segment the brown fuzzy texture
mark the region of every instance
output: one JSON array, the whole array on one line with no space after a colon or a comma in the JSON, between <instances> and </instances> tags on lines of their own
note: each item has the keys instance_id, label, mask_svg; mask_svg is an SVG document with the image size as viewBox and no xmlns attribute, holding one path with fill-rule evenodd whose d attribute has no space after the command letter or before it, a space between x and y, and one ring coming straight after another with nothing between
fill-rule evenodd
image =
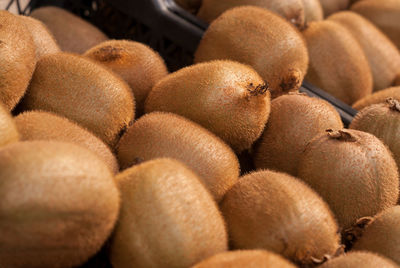
<instances>
[{"instance_id":1,"label":"brown fuzzy texture","mask_svg":"<svg viewBox=\"0 0 400 268\"><path fill-rule=\"evenodd\" d=\"M39 60L28 90L22 104L23 109L36 110L43 110L56 113L73 121L84 127L93 133L107 144L113 146L118 140L120 131L127 127L130 122L134 119L134 98L128 85L119 77L101 65L83 57L66 53L59 53L44 56Z\"/></svg>"},{"instance_id":2,"label":"brown fuzzy texture","mask_svg":"<svg viewBox=\"0 0 400 268\"><path fill-rule=\"evenodd\" d=\"M288 0L284 1L280 0L227 0L223 1L207 0L203 0L199 11L197 15L200 19L210 23L214 20L224 12L229 9L240 6L256 6L262 8L267 9L279 15L299 28L303 28L305 21L305 14L303 2L302 0Z\"/></svg>"},{"instance_id":3,"label":"brown fuzzy texture","mask_svg":"<svg viewBox=\"0 0 400 268\"><path fill-rule=\"evenodd\" d=\"M373 92L387 88L392 85L396 77L400 72L400 52L387 36L384 35L381 31L365 18L351 11L343 11L330 16L328 19L339 23L351 32L362 48L369 63L371 69L373 80Z\"/></svg>"},{"instance_id":4,"label":"brown fuzzy texture","mask_svg":"<svg viewBox=\"0 0 400 268\"><path fill-rule=\"evenodd\" d=\"M83 148L73 144L59 142L39 141L27 141L12 144L2 148L0 152L0 194L1 198L0 207L0 267L33 267L48 268L74 267L82 264L98 251L109 236L116 221L119 209L119 191L107 166L93 153Z\"/></svg>"},{"instance_id":5,"label":"brown fuzzy texture","mask_svg":"<svg viewBox=\"0 0 400 268\"><path fill-rule=\"evenodd\" d=\"M122 202L120 217L113 236L111 248L111 261L114 268L133 267L179 267L186 268L206 258L227 250L227 234L223 218L218 209L217 205L196 174L180 162L172 159L165 158L152 160L126 170L115 177L121 192Z\"/></svg>"},{"instance_id":6,"label":"brown fuzzy texture","mask_svg":"<svg viewBox=\"0 0 400 268\"><path fill-rule=\"evenodd\" d=\"M203 126L221 138L237 152L249 149L253 143L261 134L269 115L270 109L270 93L266 84L253 68L236 62L228 61L212 61L189 66L169 75L156 84L147 98L145 108L146 113L154 111L164 111L179 114Z\"/></svg>"},{"instance_id":7,"label":"brown fuzzy texture","mask_svg":"<svg viewBox=\"0 0 400 268\"><path fill-rule=\"evenodd\" d=\"M355 130L344 130L329 132L317 136L309 143L301 157L299 164L298 176L307 183L324 198L336 216L341 228L347 229L361 217L372 216L381 211L396 204L399 193L399 177L396 163L390 152L380 140L371 134Z\"/></svg>"},{"instance_id":8,"label":"brown fuzzy texture","mask_svg":"<svg viewBox=\"0 0 400 268\"><path fill-rule=\"evenodd\" d=\"M88 22L64 9L53 6L47 6L45 7L41 7L33 10L30 16L43 22L54 36L62 51L81 54L92 47L109 39L108 37L97 28Z\"/></svg>"},{"instance_id":9,"label":"brown fuzzy texture","mask_svg":"<svg viewBox=\"0 0 400 268\"><path fill-rule=\"evenodd\" d=\"M271 104L271 114L265 129L254 150L254 161L255 165L258 169L265 168L285 172L295 176L297 172L299 159L306 146L313 137L329 128L334 129L342 129L343 125L340 116L333 106L323 100L300 94L291 94L281 96L273 100Z\"/></svg>"},{"instance_id":10,"label":"brown fuzzy texture","mask_svg":"<svg viewBox=\"0 0 400 268\"><path fill-rule=\"evenodd\" d=\"M309 187L299 180L284 173L263 170L254 172L240 178L238 182L228 191L220 205L221 210L227 223L229 236L233 247L239 249L267 249L283 256L299 264L312 264L314 259L323 259L325 255L334 255L339 247L339 241L338 226L327 204Z\"/></svg>"},{"instance_id":11,"label":"brown fuzzy texture","mask_svg":"<svg viewBox=\"0 0 400 268\"><path fill-rule=\"evenodd\" d=\"M323 10L325 17L327 17L332 14L339 11L344 10L348 8L350 4L349 5L349 0L319 0L323 9Z\"/></svg>"},{"instance_id":12,"label":"brown fuzzy texture","mask_svg":"<svg viewBox=\"0 0 400 268\"><path fill-rule=\"evenodd\" d=\"M400 72L396 77L394 81L393 86L400 86Z\"/></svg>"},{"instance_id":13,"label":"brown fuzzy texture","mask_svg":"<svg viewBox=\"0 0 400 268\"><path fill-rule=\"evenodd\" d=\"M25 25L31 34L35 44L36 52L36 58L38 61L40 57L44 55L49 54L60 52L61 50L52 34L42 22L38 20L31 17L20 15L19 17Z\"/></svg>"},{"instance_id":14,"label":"brown fuzzy texture","mask_svg":"<svg viewBox=\"0 0 400 268\"><path fill-rule=\"evenodd\" d=\"M366 18L379 28L382 32L386 34L397 47L399 50L400 48L400 1L396 0L364 0L354 4L350 9Z\"/></svg>"},{"instance_id":15,"label":"brown fuzzy texture","mask_svg":"<svg viewBox=\"0 0 400 268\"><path fill-rule=\"evenodd\" d=\"M0 10L0 93L0 102L2 102L7 110L11 111L16 105L25 93L34 70L36 62L35 49L35 45L31 35L28 30L18 16L12 14L4 10Z\"/></svg>"},{"instance_id":16,"label":"brown fuzzy texture","mask_svg":"<svg viewBox=\"0 0 400 268\"><path fill-rule=\"evenodd\" d=\"M400 86L396 87L392 87L376 92L361 99L353 104L353 108L357 110L360 110L370 105L384 102L388 98L400 99Z\"/></svg>"},{"instance_id":17,"label":"brown fuzzy texture","mask_svg":"<svg viewBox=\"0 0 400 268\"><path fill-rule=\"evenodd\" d=\"M125 169L135 164L139 161L145 161L161 157L167 157L174 158L181 161L194 171L201 177L207 188L218 202L219 202L227 190L237 181L239 174L239 165L238 160L232 149L216 136L199 125L178 115L169 113L153 112L142 117L133 124L125 133L122 137L118 145L118 158L121 168Z\"/></svg>"},{"instance_id":18,"label":"brown fuzzy texture","mask_svg":"<svg viewBox=\"0 0 400 268\"><path fill-rule=\"evenodd\" d=\"M12 117L8 110L4 107L2 103L0 103L0 148L10 143L13 143L18 141L19 139L19 135L15 122Z\"/></svg>"},{"instance_id":19,"label":"brown fuzzy texture","mask_svg":"<svg viewBox=\"0 0 400 268\"><path fill-rule=\"evenodd\" d=\"M306 76L306 80L346 103L351 104L372 92L372 76L368 61L361 47L356 40L348 30L338 23L331 21L324 20L310 23L308 28L302 32L306 40L310 59L310 63L309 70Z\"/></svg>"},{"instance_id":20,"label":"brown fuzzy texture","mask_svg":"<svg viewBox=\"0 0 400 268\"><path fill-rule=\"evenodd\" d=\"M366 228L364 232L362 237L355 243L353 249L356 250L365 250L377 253L382 255L394 261L400 266L400 224L399 226L400 218L400 206L393 206L375 216L373 221Z\"/></svg>"},{"instance_id":21,"label":"brown fuzzy texture","mask_svg":"<svg viewBox=\"0 0 400 268\"><path fill-rule=\"evenodd\" d=\"M70 142L84 147L98 155L107 165L113 174L117 173L119 169L116 158L109 149L106 144L87 130L67 119L51 113L40 111L28 111L20 114L16 117L14 119L22 141L37 140L50 140L66 142Z\"/></svg>"},{"instance_id":22,"label":"brown fuzzy texture","mask_svg":"<svg viewBox=\"0 0 400 268\"><path fill-rule=\"evenodd\" d=\"M398 167L400 167L400 104L399 100L390 99L384 103L371 105L363 109L356 115L351 124L350 128L370 133L379 138L387 146L388 146L393 155Z\"/></svg>"},{"instance_id":23,"label":"brown fuzzy texture","mask_svg":"<svg viewBox=\"0 0 400 268\"><path fill-rule=\"evenodd\" d=\"M208 27L199 45L195 54L195 62L201 62L219 59L228 59L247 64L253 67L269 85L271 92L273 98L288 92L298 90L307 71L308 63L308 55L306 45L299 31L292 25L279 16L272 12L262 8L256 7L246 6L244 7L236 7L225 12Z\"/></svg>"},{"instance_id":24,"label":"brown fuzzy texture","mask_svg":"<svg viewBox=\"0 0 400 268\"><path fill-rule=\"evenodd\" d=\"M329 261L318 267L321 268L361 268L359 267L368 268L400 268L394 262L386 258L374 253L365 251L354 251L356 252L351 252L345 255L340 256Z\"/></svg>"},{"instance_id":25,"label":"brown fuzzy texture","mask_svg":"<svg viewBox=\"0 0 400 268\"><path fill-rule=\"evenodd\" d=\"M324 16L323 10L321 5L320 0L302 0L304 6L305 16L305 22L306 24L312 21L319 21L323 20Z\"/></svg>"},{"instance_id":26,"label":"brown fuzzy texture","mask_svg":"<svg viewBox=\"0 0 400 268\"><path fill-rule=\"evenodd\" d=\"M235 251L231 251L218 254L199 263L191 268L244 268L242 267L251 268L266 268L270 267L289 268L293 268L297 267L279 255L269 251L263 250L239 250Z\"/></svg>"},{"instance_id":27,"label":"brown fuzzy texture","mask_svg":"<svg viewBox=\"0 0 400 268\"><path fill-rule=\"evenodd\" d=\"M136 105L137 114L143 114L145 99L155 84L167 75L168 71L164 61L158 53L146 45L137 42L126 40L111 40L102 43L86 51L84 55L100 63L109 68L114 72L122 77L129 85L135 97Z\"/></svg>"}]
</instances>

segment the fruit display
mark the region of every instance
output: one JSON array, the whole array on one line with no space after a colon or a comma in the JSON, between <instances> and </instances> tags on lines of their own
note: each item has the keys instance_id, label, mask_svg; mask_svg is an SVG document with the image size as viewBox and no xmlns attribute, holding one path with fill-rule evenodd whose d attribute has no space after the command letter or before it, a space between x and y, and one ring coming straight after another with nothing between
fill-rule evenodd
<instances>
[{"instance_id":1,"label":"fruit display","mask_svg":"<svg viewBox=\"0 0 400 268\"><path fill-rule=\"evenodd\" d=\"M120 1L98 0L27 1L12 0L0 13L0 268L108 268L149 267L170 268L240 267L317 268L400 267L400 52L397 44L399 0L167 0Z\"/></svg>"}]
</instances>

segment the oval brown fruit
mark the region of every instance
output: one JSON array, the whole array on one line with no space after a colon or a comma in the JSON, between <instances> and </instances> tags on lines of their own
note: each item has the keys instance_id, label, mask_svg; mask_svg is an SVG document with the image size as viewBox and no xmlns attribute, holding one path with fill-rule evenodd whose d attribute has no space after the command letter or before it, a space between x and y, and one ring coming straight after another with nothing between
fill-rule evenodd
<instances>
[{"instance_id":1,"label":"oval brown fruit","mask_svg":"<svg viewBox=\"0 0 400 268\"><path fill-rule=\"evenodd\" d=\"M339 225L343 230L349 228L360 218L374 215L379 212L396 204L399 193L399 177L396 163L391 153L379 139L368 133L360 131L343 129L338 131L329 131L315 137L307 146L301 157L299 164L298 176L324 198L338 219Z\"/></svg>"},{"instance_id":2,"label":"oval brown fruit","mask_svg":"<svg viewBox=\"0 0 400 268\"><path fill-rule=\"evenodd\" d=\"M199 125L180 116L171 113L153 112L143 116L132 125L128 129L122 137L118 145L118 158L121 168L124 169L140 162L162 157L167 157L176 159L181 161L199 175L208 189L217 201L220 201L225 192L237 181L239 174L239 165L238 160L232 149L216 136Z\"/></svg>"},{"instance_id":3,"label":"oval brown fruit","mask_svg":"<svg viewBox=\"0 0 400 268\"><path fill-rule=\"evenodd\" d=\"M56 113L73 121L84 127L93 133L107 144L112 146L118 141L120 132L127 127L134 118L134 98L128 85L119 77L104 67L92 61L81 56L65 53L59 53L42 56L38 62L28 90L23 100L22 104L23 110L42 110Z\"/></svg>"},{"instance_id":4,"label":"oval brown fruit","mask_svg":"<svg viewBox=\"0 0 400 268\"><path fill-rule=\"evenodd\" d=\"M280 173L267 170L263 170L243 176L226 194L220 206L228 227L228 231L232 246L238 249L266 249L282 255L300 265L308 265L319 259L323 259L326 255L331 256L335 254L339 247L339 237L337 224L327 204L309 187L299 180L284 173Z\"/></svg>"},{"instance_id":5,"label":"oval brown fruit","mask_svg":"<svg viewBox=\"0 0 400 268\"><path fill-rule=\"evenodd\" d=\"M0 203L0 267L26 267L59 268L75 267L82 264L97 252L102 246L111 233L118 216L119 206L119 191L107 166L93 153L84 148L69 143L42 141L27 141L11 144L0 149L0 193L2 197Z\"/></svg>"},{"instance_id":6,"label":"oval brown fruit","mask_svg":"<svg viewBox=\"0 0 400 268\"><path fill-rule=\"evenodd\" d=\"M116 158L108 147L101 140L85 129L69 120L58 115L42 111L29 111L20 114L14 118L16 125L21 137L21 141L38 140L50 140L75 143L77 145L84 147L98 155L107 165L114 174L118 172L119 168Z\"/></svg>"},{"instance_id":7,"label":"oval brown fruit","mask_svg":"<svg viewBox=\"0 0 400 268\"><path fill-rule=\"evenodd\" d=\"M361 267L366 268L398 268L398 266L393 262L391 260L371 252L363 251L352 251L344 255L340 256L332 259L321 265L320 268L357 268Z\"/></svg>"},{"instance_id":8,"label":"oval brown fruit","mask_svg":"<svg viewBox=\"0 0 400 268\"><path fill-rule=\"evenodd\" d=\"M301 94L296 93L281 96L275 99L271 103L271 114L263 133L254 148L253 157L255 165L258 169L265 168L285 172L290 174L296 177L299 159L306 146L313 137L329 128L336 129L341 129L343 126L340 116L333 106L321 99L314 98Z\"/></svg>"},{"instance_id":9,"label":"oval brown fruit","mask_svg":"<svg viewBox=\"0 0 400 268\"><path fill-rule=\"evenodd\" d=\"M111 244L111 261L114 268L133 267L179 267L186 268L206 258L227 250L227 235L223 219L218 209L217 205L196 174L179 161L165 158L148 161L128 169L115 177L121 191L122 202L119 220L114 232Z\"/></svg>"},{"instance_id":10,"label":"oval brown fruit","mask_svg":"<svg viewBox=\"0 0 400 268\"><path fill-rule=\"evenodd\" d=\"M221 138L237 152L249 149L254 142L261 134L269 115L270 109L270 94L267 86L257 72L249 66L230 61L212 61L189 66L169 75L156 84L147 98L145 108L146 112L159 111L172 112L183 116L201 125Z\"/></svg>"},{"instance_id":11,"label":"oval brown fruit","mask_svg":"<svg viewBox=\"0 0 400 268\"><path fill-rule=\"evenodd\" d=\"M4 10L0 10L0 82L0 102L2 102L7 110L11 111L24 95L35 68L36 61L35 48L35 44L29 31L19 17Z\"/></svg>"},{"instance_id":12,"label":"oval brown fruit","mask_svg":"<svg viewBox=\"0 0 400 268\"><path fill-rule=\"evenodd\" d=\"M85 56L98 62L109 68L114 72L122 77L129 85L135 97L136 105L136 109L139 114L143 114L145 99L155 84L168 74L167 68L164 61L157 52L146 45L141 43L127 40L109 40L101 43L85 52Z\"/></svg>"},{"instance_id":13,"label":"oval brown fruit","mask_svg":"<svg viewBox=\"0 0 400 268\"><path fill-rule=\"evenodd\" d=\"M379 91L365 97L359 100L352 105L354 109L360 110L370 105L374 104L378 104L386 101L387 97L388 98L400 99L400 86L396 87L392 87L382 90Z\"/></svg>"},{"instance_id":14,"label":"oval brown fruit","mask_svg":"<svg viewBox=\"0 0 400 268\"><path fill-rule=\"evenodd\" d=\"M306 45L299 31L292 25L279 16L272 12L262 8L249 6L237 7L226 11L209 25L195 53L195 63L219 59L226 60L234 60L252 66L270 86L272 98L288 92L298 90L307 71L308 63L308 55Z\"/></svg>"}]
</instances>

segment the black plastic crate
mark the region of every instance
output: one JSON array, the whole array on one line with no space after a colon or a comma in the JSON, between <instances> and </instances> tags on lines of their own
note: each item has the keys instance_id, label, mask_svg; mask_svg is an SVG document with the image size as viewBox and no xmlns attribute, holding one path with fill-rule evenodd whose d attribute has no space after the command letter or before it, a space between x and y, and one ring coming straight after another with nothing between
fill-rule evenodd
<instances>
[{"instance_id":1,"label":"black plastic crate","mask_svg":"<svg viewBox=\"0 0 400 268\"><path fill-rule=\"evenodd\" d=\"M29 14L31 10L41 6L52 5L58 6L66 9L91 22L104 32L111 38L120 39L129 39L145 43L160 53L166 62L170 71L174 71L188 65L193 64L193 55L200 41L202 36L208 25L193 15L179 7L173 0L31 0L26 8L18 6L20 13ZM339 112L343 122L347 126L351 121L357 112L353 108L320 89L304 81L300 91L306 94L324 99L331 103ZM10 4L14 2L18 4L20 0L11 0Z\"/></svg>"}]
</instances>

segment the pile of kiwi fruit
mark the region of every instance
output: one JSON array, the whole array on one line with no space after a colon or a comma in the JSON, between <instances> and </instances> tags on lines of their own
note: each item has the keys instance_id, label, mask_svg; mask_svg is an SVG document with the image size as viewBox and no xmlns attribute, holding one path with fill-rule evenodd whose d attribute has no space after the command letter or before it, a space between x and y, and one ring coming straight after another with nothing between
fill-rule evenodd
<instances>
[{"instance_id":1,"label":"pile of kiwi fruit","mask_svg":"<svg viewBox=\"0 0 400 268\"><path fill-rule=\"evenodd\" d=\"M160 54L145 44L131 40L112 40L95 26L66 10L56 7L41 7L33 10L29 16L17 15L4 10L0 11L0 267L80 268L171 267L194 268L213 267L327 267L400 267L400 51L400 0L229 0L225 1L197 0L176 0L176 4L210 24L193 55L193 64L171 72ZM299 89L306 80L359 111L349 126L344 125L338 111L328 101L300 93Z\"/></svg>"}]
</instances>

